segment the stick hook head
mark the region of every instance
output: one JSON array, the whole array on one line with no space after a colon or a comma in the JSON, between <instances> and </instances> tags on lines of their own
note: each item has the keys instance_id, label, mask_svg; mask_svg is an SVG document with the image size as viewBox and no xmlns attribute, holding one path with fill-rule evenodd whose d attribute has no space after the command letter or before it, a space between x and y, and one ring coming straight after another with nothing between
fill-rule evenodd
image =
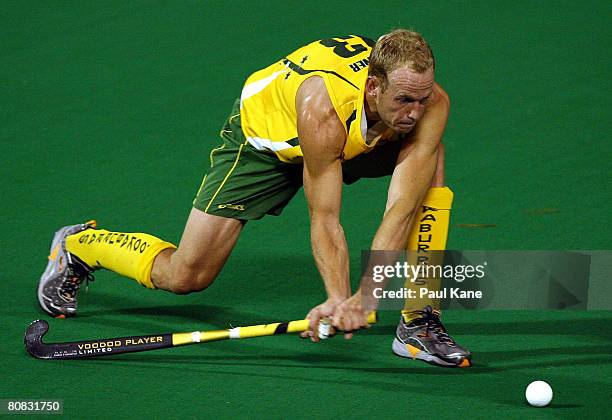
<instances>
[{"instance_id":1,"label":"stick hook head","mask_svg":"<svg viewBox=\"0 0 612 420\"><path fill-rule=\"evenodd\" d=\"M30 354L35 355L38 353L36 350L42 343L42 338L47 332L49 328L49 324L44 320L34 320L28 327L24 336L24 344L26 349Z\"/></svg>"}]
</instances>

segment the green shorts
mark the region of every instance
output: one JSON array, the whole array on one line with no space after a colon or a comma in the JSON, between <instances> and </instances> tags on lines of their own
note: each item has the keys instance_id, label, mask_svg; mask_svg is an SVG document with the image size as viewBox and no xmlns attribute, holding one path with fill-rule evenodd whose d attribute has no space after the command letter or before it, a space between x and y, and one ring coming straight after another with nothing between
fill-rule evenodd
<instances>
[{"instance_id":1,"label":"green shorts","mask_svg":"<svg viewBox=\"0 0 612 420\"><path fill-rule=\"evenodd\" d=\"M302 164L291 164L280 161L273 152L258 151L248 143L241 129L239 99L234 104L232 111L220 133L224 143L210 152L210 168L193 202L194 207L209 214L242 220L252 220L259 219L266 215L280 215L283 209L302 186ZM363 177L377 177L390 175L393 171L401 142L393 142L376 148L368 154L361 155L343 164L344 182L350 184Z\"/></svg>"}]
</instances>

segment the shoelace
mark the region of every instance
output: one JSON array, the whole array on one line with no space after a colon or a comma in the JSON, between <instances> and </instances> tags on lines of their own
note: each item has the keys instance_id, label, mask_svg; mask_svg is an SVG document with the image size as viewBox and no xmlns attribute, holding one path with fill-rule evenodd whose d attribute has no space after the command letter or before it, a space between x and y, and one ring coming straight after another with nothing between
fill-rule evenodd
<instances>
[{"instance_id":1,"label":"shoelace","mask_svg":"<svg viewBox=\"0 0 612 420\"><path fill-rule=\"evenodd\" d=\"M422 316L420 319L425 325L427 331L432 331L438 340L447 344L450 346L455 346L454 340L449 336L444 327L441 323L439 317L439 313L436 311L432 311L429 306L423 311L418 310L413 312Z\"/></svg>"},{"instance_id":2,"label":"shoelace","mask_svg":"<svg viewBox=\"0 0 612 420\"><path fill-rule=\"evenodd\" d=\"M72 269L67 279L60 288L61 295L73 301L84 279L86 282L86 289L88 288L89 282L93 282L95 280L94 275L90 272L84 273L80 276L76 274Z\"/></svg>"}]
</instances>

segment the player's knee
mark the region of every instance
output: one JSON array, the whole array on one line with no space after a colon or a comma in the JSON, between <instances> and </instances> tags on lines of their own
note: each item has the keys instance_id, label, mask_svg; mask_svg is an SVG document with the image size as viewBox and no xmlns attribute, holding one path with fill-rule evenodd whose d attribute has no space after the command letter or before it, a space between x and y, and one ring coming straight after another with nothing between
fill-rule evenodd
<instances>
[{"instance_id":1,"label":"player's knee","mask_svg":"<svg viewBox=\"0 0 612 420\"><path fill-rule=\"evenodd\" d=\"M177 294L187 294L204 290L210 286L215 280L217 273L204 268L188 267L184 266L174 271L171 282L171 291Z\"/></svg>"}]
</instances>

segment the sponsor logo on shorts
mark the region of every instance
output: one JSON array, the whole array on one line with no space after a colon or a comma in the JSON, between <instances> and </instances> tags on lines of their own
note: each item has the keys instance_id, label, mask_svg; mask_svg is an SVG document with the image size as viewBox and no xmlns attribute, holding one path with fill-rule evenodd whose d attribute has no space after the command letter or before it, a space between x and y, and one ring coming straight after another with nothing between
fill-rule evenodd
<instances>
[{"instance_id":1,"label":"sponsor logo on shorts","mask_svg":"<svg viewBox=\"0 0 612 420\"><path fill-rule=\"evenodd\" d=\"M245 206L241 204L221 204L217 206L219 210L220 209L225 209L225 208L239 211L243 211L246 210Z\"/></svg>"}]
</instances>

